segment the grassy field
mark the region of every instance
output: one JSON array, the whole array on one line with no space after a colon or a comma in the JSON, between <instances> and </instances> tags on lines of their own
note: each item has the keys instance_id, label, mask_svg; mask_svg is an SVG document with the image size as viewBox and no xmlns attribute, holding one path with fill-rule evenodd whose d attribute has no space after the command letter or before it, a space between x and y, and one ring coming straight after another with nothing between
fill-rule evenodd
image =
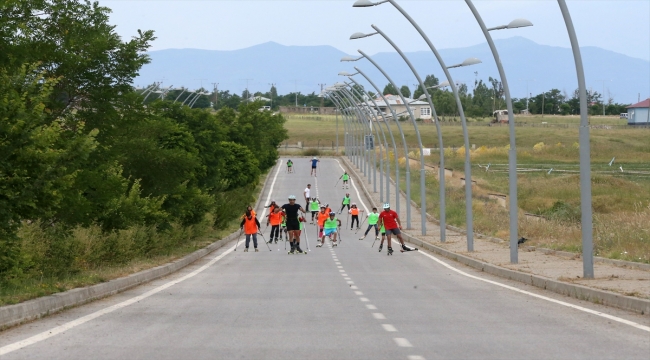
<instances>
[{"instance_id":1,"label":"grassy field","mask_svg":"<svg viewBox=\"0 0 650 360\"><path fill-rule=\"evenodd\" d=\"M518 126L516 130L518 165L518 200L520 211L519 233L531 240L531 244L560 250L581 251L579 178L578 117L534 117L516 118L517 123L534 121L537 125L544 121L555 124L568 124L569 127L538 127ZM650 185L650 129L608 128L604 127L591 129L592 199L594 214L594 241L597 256L644 262L650 262ZM478 126L474 123L469 128L470 143L475 147L471 152L472 178L478 182L474 192L475 231L508 239L508 211L487 198L488 193L508 194L508 175L507 171L509 135L507 126ZM465 223L464 191L458 180L463 174L464 155L462 127L456 125L441 127L445 149L445 167L454 169L454 179L448 181L447 196L447 217L450 224L463 227ZM300 141L307 147L316 147L318 143L327 151L336 137L336 116L302 116L287 116L288 143L294 144ZM438 180L431 174L427 179L428 212L438 216ZM432 124L419 125L424 147L437 148L436 126ZM404 121L403 126L411 157L419 160L417 139L412 125ZM412 171L412 199L419 203L419 172ZM591 118L591 124L621 125L619 118ZM525 220L524 212L543 215L547 220L541 222ZM432 156L425 159L428 165L437 166L439 159L437 150L432 150ZM343 134L343 124L339 121L339 131ZM398 140L396 125L391 125ZM338 135L342 150L343 136ZM398 150L400 158L404 157L399 145ZM608 164L615 157L614 165Z\"/></svg>"}]
</instances>

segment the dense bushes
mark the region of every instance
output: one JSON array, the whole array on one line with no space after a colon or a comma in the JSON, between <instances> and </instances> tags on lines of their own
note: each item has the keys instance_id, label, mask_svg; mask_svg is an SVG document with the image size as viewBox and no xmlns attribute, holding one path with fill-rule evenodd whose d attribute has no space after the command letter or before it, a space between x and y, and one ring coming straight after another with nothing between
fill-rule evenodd
<instances>
[{"instance_id":1,"label":"dense bushes","mask_svg":"<svg viewBox=\"0 0 650 360\"><path fill-rule=\"evenodd\" d=\"M224 227L250 200L261 173L273 166L278 156L276 148L286 137L282 116L257 111L259 104L244 104L236 110L227 108L215 113L160 101L145 105L130 85L142 65L149 61L144 52L154 38L152 32L143 32L128 42L122 42L108 23L108 10L97 5L69 0L9 1L0 5L0 139L0 282L38 274L58 276L109 264L123 263L134 258L160 255L215 227Z\"/></svg>"}]
</instances>

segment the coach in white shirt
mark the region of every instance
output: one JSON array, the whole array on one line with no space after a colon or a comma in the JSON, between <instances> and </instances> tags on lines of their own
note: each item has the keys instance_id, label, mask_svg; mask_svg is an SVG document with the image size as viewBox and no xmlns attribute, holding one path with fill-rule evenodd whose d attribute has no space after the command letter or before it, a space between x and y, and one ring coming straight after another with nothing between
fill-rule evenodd
<instances>
[{"instance_id":1,"label":"coach in white shirt","mask_svg":"<svg viewBox=\"0 0 650 360\"><path fill-rule=\"evenodd\" d=\"M308 208L309 206L310 196L310 192L311 184L308 184L304 191L304 196L306 203L306 207L304 208Z\"/></svg>"}]
</instances>

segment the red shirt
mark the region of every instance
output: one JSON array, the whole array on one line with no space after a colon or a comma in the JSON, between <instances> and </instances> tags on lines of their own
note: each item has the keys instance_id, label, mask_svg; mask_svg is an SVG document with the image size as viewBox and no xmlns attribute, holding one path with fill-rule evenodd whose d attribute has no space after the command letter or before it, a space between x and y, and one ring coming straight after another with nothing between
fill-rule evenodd
<instances>
[{"instance_id":1,"label":"red shirt","mask_svg":"<svg viewBox=\"0 0 650 360\"><path fill-rule=\"evenodd\" d=\"M379 218L383 223L385 229L388 230L398 228L398 225L396 219L398 218L398 214L393 210L385 211L385 210L380 213Z\"/></svg>"}]
</instances>

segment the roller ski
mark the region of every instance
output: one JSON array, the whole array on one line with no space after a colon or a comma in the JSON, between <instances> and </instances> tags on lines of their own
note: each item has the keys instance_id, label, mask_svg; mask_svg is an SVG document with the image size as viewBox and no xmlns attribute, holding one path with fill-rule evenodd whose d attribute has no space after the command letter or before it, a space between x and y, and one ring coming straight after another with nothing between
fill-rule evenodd
<instances>
[{"instance_id":1,"label":"roller ski","mask_svg":"<svg viewBox=\"0 0 650 360\"><path fill-rule=\"evenodd\" d=\"M418 251L418 248L411 248L405 245L402 245L402 248L400 250L401 253L413 251Z\"/></svg>"},{"instance_id":2,"label":"roller ski","mask_svg":"<svg viewBox=\"0 0 650 360\"><path fill-rule=\"evenodd\" d=\"M323 243L319 241L316 246L317 247L322 247Z\"/></svg>"},{"instance_id":3,"label":"roller ski","mask_svg":"<svg viewBox=\"0 0 650 360\"><path fill-rule=\"evenodd\" d=\"M380 245L378 249L379 252L381 252L383 247L383 245Z\"/></svg>"},{"instance_id":4,"label":"roller ski","mask_svg":"<svg viewBox=\"0 0 650 360\"><path fill-rule=\"evenodd\" d=\"M393 254L393 249L390 247L388 247L387 254L389 256Z\"/></svg>"}]
</instances>

